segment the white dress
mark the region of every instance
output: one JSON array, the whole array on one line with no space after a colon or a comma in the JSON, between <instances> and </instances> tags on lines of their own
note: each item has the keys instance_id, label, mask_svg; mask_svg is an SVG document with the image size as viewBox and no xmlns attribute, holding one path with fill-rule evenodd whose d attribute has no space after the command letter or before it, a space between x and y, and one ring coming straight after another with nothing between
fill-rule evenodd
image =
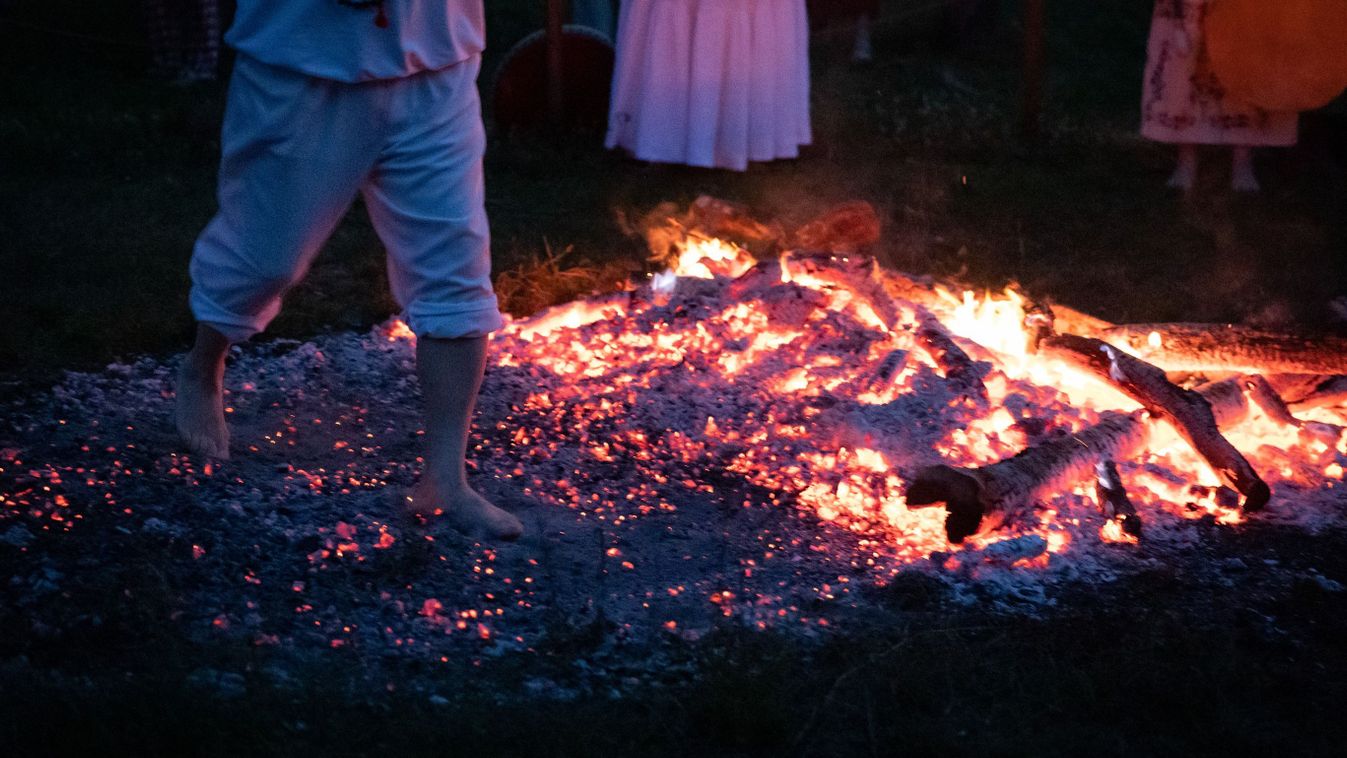
<instances>
[{"instance_id":1,"label":"white dress","mask_svg":"<svg viewBox=\"0 0 1347 758\"><path fill-rule=\"evenodd\" d=\"M623 0L619 22L616 64L606 143L609 148L622 148L640 160L744 170L749 162L798 157L799 147L810 143L808 33L805 0Z\"/></svg>"}]
</instances>

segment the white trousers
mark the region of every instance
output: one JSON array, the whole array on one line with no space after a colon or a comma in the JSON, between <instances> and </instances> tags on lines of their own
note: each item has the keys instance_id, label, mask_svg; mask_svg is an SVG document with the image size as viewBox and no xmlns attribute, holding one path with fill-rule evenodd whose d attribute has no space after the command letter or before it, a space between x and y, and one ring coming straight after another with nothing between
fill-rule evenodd
<instances>
[{"instance_id":1,"label":"white trousers","mask_svg":"<svg viewBox=\"0 0 1347 758\"><path fill-rule=\"evenodd\" d=\"M484 204L483 159L485 138L476 83L481 58L400 79L351 84L315 78L238 55L230 85L222 135L222 155L218 189L219 211L196 242L191 264L191 308L197 320L240 342L263 330L278 313L282 295L300 279L360 191L373 224L385 247L391 288L412 330L419 336L445 338L484 336L503 325L490 280L489 232Z\"/></svg>"}]
</instances>

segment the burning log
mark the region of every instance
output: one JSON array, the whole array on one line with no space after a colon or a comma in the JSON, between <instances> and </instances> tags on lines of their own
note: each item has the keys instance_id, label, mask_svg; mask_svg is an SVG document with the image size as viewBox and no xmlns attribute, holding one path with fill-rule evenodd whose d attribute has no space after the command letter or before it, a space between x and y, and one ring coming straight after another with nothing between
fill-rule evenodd
<instances>
[{"instance_id":1,"label":"burning log","mask_svg":"<svg viewBox=\"0 0 1347 758\"><path fill-rule=\"evenodd\" d=\"M1056 303L1052 308L1055 328L1064 333L1078 334L1084 336L1099 336L1106 330L1113 327L1112 323L1085 313Z\"/></svg>"},{"instance_id":2,"label":"burning log","mask_svg":"<svg viewBox=\"0 0 1347 758\"><path fill-rule=\"evenodd\" d=\"M1036 500L1054 495L1095 474L1099 461L1131 457L1140 451L1148 438L1146 420L1141 412L1126 414L1109 412L1102 415L1100 422L1077 433L1027 448L1011 458L980 468L961 468L945 465L927 467L918 473L907 489L906 500L909 507L921 507L944 503L947 509L946 534L951 543L960 543L969 536L995 527L1008 516L1032 506Z\"/></svg>"},{"instance_id":3,"label":"burning log","mask_svg":"<svg viewBox=\"0 0 1347 758\"><path fill-rule=\"evenodd\" d=\"M1096 479L1096 494L1101 506L1105 506L1106 514L1116 520L1123 533L1139 539L1142 534L1142 521L1124 488L1115 463L1110 459L1103 459L1095 464Z\"/></svg>"},{"instance_id":4,"label":"burning log","mask_svg":"<svg viewBox=\"0 0 1347 758\"><path fill-rule=\"evenodd\" d=\"M886 277L873 259L860 257L847 258L828 254L793 252L782 257L782 265L791 280L813 280L850 290L860 296L887 330L892 331L899 325L913 321L917 324L914 334L917 344L924 350L954 388L963 395L985 403L987 394L983 379L987 372L987 366L971 358L935 316L924 306L905 301L894 296L886 285Z\"/></svg>"},{"instance_id":5,"label":"burning log","mask_svg":"<svg viewBox=\"0 0 1347 758\"><path fill-rule=\"evenodd\" d=\"M1053 308L1047 303L1033 303L1024 309L1023 323L1026 334L1026 353L1031 354L1036 354L1042 340L1054 334L1056 327L1056 314Z\"/></svg>"},{"instance_id":6,"label":"burning log","mask_svg":"<svg viewBox=\"0 0 1347 758\"><path fill-rule=\"evenodd\" d=\"M909 320L912 309L910 305L903 304L886 289L880 277L878 265L874 259L860 256L848 257L812 251L792 251L782 256L781 265L790 281L815 281L850 291L861 297L886 329L890 329Z\"/></svg>"},{"instance_id":7,"label":"burning log","mask_svg":"<svg viewBox=\"0 0 1347 758\"><path fill-rule=\"evenodd\" d=\"M1291 412L1285 403L1264 377L1255 374L1232 377L1203 385L1196 389L1210 404L1217 426L1223 429L1233 426L1247 419L1255 407L1273 421L1289 426L1299 427L1301 423Z\"/></svg>"},{"instance_id":8,"label":"burning log","mask_svg":"<svg viewBox=\"0 0 1347 758\"><path fill-rule=\"evenodd\" d=\"M892 386L894 381L907 365L908 357L908 350L895 349L886 354L879 364L878 368L873 372L865 386L868 391L875 392L882 392Z\"/></svg>"},{"instance_id":9,"label":"burning log","mask_svg":"<svg viewBox=\"0 0 1347 758\"><path fill-rule=\"evenodd\" d=\"M1210 383L1197 389L1212 405L1218 424L1223 427L1239 423L1247 418L1255 408L1270 420L1331 444L1335 444L1344 436L1344 427L1335 424L1300 419L1293 414L1291 409L1269 380L1259 375L1247 375ZM1347 399L1347 377L1332 377L1327 383L1330 387L1337 384L1341 399ZM1316 406L1298 406L1307 411Z\"/></svg>"},{"instance_id":10,"label":"burning log","mask_svg":"<svg viewBox=\"0 0 1347 758\"><path fill-rule=\"evenodd\" d=\"M983 380L987 372L987 364L973 361L930 313L921 313L919 323L915 333L916 343L924 349L949 382L961 394L983 403L987 402L987 391Z\"/></svg>"},{"instance_id":11,"label":"burning log","mask_svg":"<svg viewBox=\"0 0 1347 758\"><path fill-rule=\"evenodd\" d=\"M1261 330L1237 325L1186 323L1120 325L1102 329L1096 336L1123 345L1131 352L1167 371L1311 374L1347 374L1347 339L1329 336L1318 336Z\"/></svg>"},{"instance_id":12,"label":"burning log","mask_svg":"<svg viewBox=\"0 0 1347 758\"><path fill-rule=\"evenodd\" d=\"M1328 407L1347 405L1347 376L1296 375L1285 374L1268 376L1268 382L1294 412Z\"/></svg>"},{"instance_id":13,"label":"burning log","mask_svg":"<svg viewBox=\"0 0 1347 758\"><path fill-rule=\"evenodd\" d=\"M1057 335L1043 339L1041 346L1044 352L1094 374L1142 404L1154 415L1169 419L1177 430L1244 499L1242 509L1247 512L1261 510L1270 498L1270 490L1243 456L1221 435L1210 403L1197 392L1180 388L1169 381L1163 370L1099 340L1071 335Z\"/></svg>"}]
</instances>

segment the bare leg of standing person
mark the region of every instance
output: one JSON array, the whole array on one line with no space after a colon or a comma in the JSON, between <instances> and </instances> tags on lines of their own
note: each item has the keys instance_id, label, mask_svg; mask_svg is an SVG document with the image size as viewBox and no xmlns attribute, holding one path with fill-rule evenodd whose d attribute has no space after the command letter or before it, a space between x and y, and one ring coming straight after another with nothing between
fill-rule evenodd
<instances>
[{"instance_id":1,"label":"bare leg of standing person","mask_svg":"<svg viewBox=\"0 0 1347 758\"><path fill-rule=\"evenodd\" d=\"M223 411L223 374L230 341L223 334L207 325L199 324L195 341L191 351L185 355L179 370L176 392L175 425L182 440L193 453L223 459L229 458L229 434Z\"/></svg>"},{"instance_id":2,"label":"bare leg of standing person","mask_svg":"<svg viewBox=\"0 0 1347 758\"><path fill-rule=\"evenodd\" d=\"M1198 158L1196 146L1191 144L1181 144L1178 149L1178 161L1175 169L1167 183L1168 187L1187 191L1192 189L1195 183L1198 167Z\"/></svg>"},{"instance_id":3,"label":"bare leg of standing person","mask_svg":"<svg viewBox=\"0 0 1347 758\"><path fill-rule=\"evenodd\" d=\"M417 366L425 405L426 439L425 467L421 479L410 498L409 506L413 512L428 516L441 511L454 527L470 535L511 541L522 533L522 524L517 518L492 504L475 491L467 481L465 459L473 411L485 368L487 338L476 337L457 339L419 338L417 346Z\"/></svg>"},{"instance_id":4,"label":"bare leg of standing person","mask_svg":"<svg viewBox=\"0 0 1347 758\"><path fill-rule=\"evenodd\" d=\"M873 56L872 46L871 21L869 14L862 14L856 18L856 25L852 61L858 63L867 63L871 61Z\"/></svg>"},{"instance_id":5,"label":"bare leg of standing person","mask_svg":"<svg viewBox=\"0 0 1347 758\"><path fill-rule=\"evenodd\" d=\"M1244 192L1255 193L1261 191L1261 186L1256 176L1252 155L1252 148L1248 146L1234 146L1232 153L1231 188L1238 192Z\"/></svg>"}]
</instances>

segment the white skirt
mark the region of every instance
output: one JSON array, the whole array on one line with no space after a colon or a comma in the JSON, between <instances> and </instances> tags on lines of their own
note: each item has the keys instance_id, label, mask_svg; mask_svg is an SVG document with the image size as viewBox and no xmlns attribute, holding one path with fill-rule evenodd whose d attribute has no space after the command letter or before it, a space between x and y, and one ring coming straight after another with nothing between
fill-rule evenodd
<instances>
[{"instance_id":1,"label":"white skirt","mask_svg":"<svg viewBox=\"0 0 1347 758\"><path fill-rule=\"evenodd\" d=\"M624 149L640 160L744 170L749 162L798 157L799 146L810 143L808 33L805 0L622 0L616 63L606 145Z\"/></svg>"}]
</instances>

